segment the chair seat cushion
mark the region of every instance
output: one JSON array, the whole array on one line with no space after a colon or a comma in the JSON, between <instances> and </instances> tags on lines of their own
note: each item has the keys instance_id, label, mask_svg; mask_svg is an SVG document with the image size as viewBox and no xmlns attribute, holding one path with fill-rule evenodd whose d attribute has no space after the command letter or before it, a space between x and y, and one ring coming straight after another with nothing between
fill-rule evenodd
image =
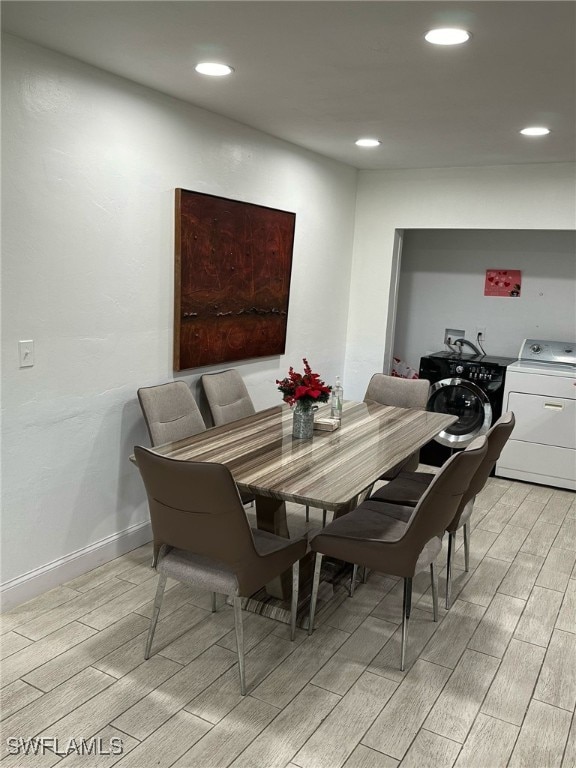
<instances>
[{"instance_id":1,"label":"chair seat cushion","mask_svg":"<svg viewBox=\"0 0 576 768\"><path fill-rule=\"evenodd\" d=\"M467 502L461 515L458 521L458 528L461 527L469 522L473 511L474 503L475 499L474 498Z\"/></svg>"},{"instance_id":2,"label":"chair seat cushion","mask_svg":"<svg viewBox=\"0 0 576 768\"><path fill-rule=\"evenodd\" d=\"M389 516L407 522L414 507L430 484L434 476L432 473L416 472L412 473L402 472L399 477L374 493L367 501L382 504L382 512ZM474 499L472 499L465 505L461 514L455 517L451 524L447 525L447 531L455 531L469 522L473 511Z\"/></svg>"},{"instance_id":3,"label":"chair seat cushion","mask_svg":"<svg viewBox=\"0 0 576 768\"><path fill-rule=\"evenodd\" d=\"M277 552L293 544L295 540L282 537L256 528L252 528L252 534L255 547L259 555L262 556L268 555L274 552Z\"/></svg>"},{"instance_id":4,"label":"chair seat cushion","mask_svg":"<svg viewBox=\"0 0 576 768\"><path fill-rule=\"evenodd\" d=\"M448 525L446 530L450 532L454 532L458 530L465 525L469 523L473 511L474 503L475 498L471 498L465 505L460 515L453 519L450 525Z\"/></svg>"},{"instance_id":5,"label":"chair seat cushion","mask_svg":"<svg viewBox=\"0 0 576 768\"><path fill-rule=\"evenodd\" d=\"M412 577L420 570L429 566L441 550L441 540L435 537L428 542L421 551L413 551L401 541L408 527L408 522L414 512L413 508L368 501L362 504L355 510L337 519L321 530L311 539L311 547L314 551L349 562L364 566L377 571L403 577Z\"/></svg>"},{"instance_id":6,"label":"chair seat cushion","mask_svg":"<svg viewBox=\"0 0 576 768\"><path fill-rule=\"evenodd\" d=\"M407 523L410 519L414 511L414 507L379 501L375 501L367 500L375 506L373 508L375 512L386 515L387 517L395 519L404 523Z\"/></svg>"},{"instance_id":7,"label":"chair seat cushion","mask_svg":"<svg viewBox=\"0 0 576 768\"><path fill-rule=\"evenodd\" d=\"M385 486L379 489L369 497L371 501L378 501L409 506L416 506L416 505L432 481L435 475L431 473L421 472L407 472L403 471L398 476Z\"/></svg>"},{"instance_id":8,"label":"chair seat cushion","mask_svg":"<svg viewBox=\"0 0 576 768\"><path fill-rule=\"evenodd\" d=\"M188 551L172 548L164 555L160 554L157 570L165 575L178 581L221 594L232 595L237 594L238 584L235 574L229 567L224 564L207 557L194 554Z\"/></svg>"},{"instance_id":9,"label":"chair seat cushion","mask_svg":"<svg viewBox=\"0 0 576 768\"><path fill-rule=\"evenodd\" d=\"M397 464L392 468L380 476L379 479L385 481L390 481L396 479L401 472L410 472L417 469L419 462L419 452L416 452Z\"/></svg>"},{"instance_id":10,"label":"chair seat cushion","mask_svg":"<svg viewBox=\"0 0 576 768\"><path fill-rule=\"evenodd\" d=\"M163 547L156 570L173 579L221 594L246 596L262 586L268 579L263 576L259 577L255 562L250 572L256 579L253 590L251 587L240 589L240 584L234 571L222 562L181 549ZM304 555L306 550L306 543L304 539L288 539L252 527L252 534L257 555L264 557L286 554L286 568L290 567L293 561ZM260 561L258 565L266 570L273 566L273 562ZM290 552L296 550L300 550L294 558ZM276 573L271 573L269 578L273 577Z\"/></svg>"},{"instance_id":11,"label":"chair seat cushion","mask_svg":"<svg viewBox=\"0 0 576 768\"><path fill-rule=\"evenodd\" d=\"M436 559L442 550L442 539L439 537L435 537L426 544L419 557L415 569L415 573L417 573L428 568Z\"/></svg>"},{"instance_id":12,"label":"chair seat cushion","mask_svg":"<svg viewBox=\"0 0 576 768\"><path fill-rule=\"evenodd\" d=\"M404 535L406 528L406 520L402 520L397 516L387 515L381 503L368 500L351 512L338 518L317 532L310 541L314 550L314 541L323 536L379 542L396 542ZM413 512L413 508L407 508L408 518Z\"/></svg>"}]
</instances>

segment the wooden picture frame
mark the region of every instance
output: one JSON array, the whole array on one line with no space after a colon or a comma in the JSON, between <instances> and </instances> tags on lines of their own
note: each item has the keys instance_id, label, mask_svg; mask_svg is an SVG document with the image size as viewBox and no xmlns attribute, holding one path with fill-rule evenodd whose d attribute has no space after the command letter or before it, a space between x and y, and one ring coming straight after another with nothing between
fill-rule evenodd
<instances>
[{"instance_id":1,"label":"wooden picture frame","mask_svg":"<svg viewBox=\"0 0 576 768\"><path fill-rule=\"evenodd\" d=\"M178 371L221 363L282 354L285 347L295 223L295 213L182 189L176 189L175 214L174 370Z\"/></svg>"}]
</instances>

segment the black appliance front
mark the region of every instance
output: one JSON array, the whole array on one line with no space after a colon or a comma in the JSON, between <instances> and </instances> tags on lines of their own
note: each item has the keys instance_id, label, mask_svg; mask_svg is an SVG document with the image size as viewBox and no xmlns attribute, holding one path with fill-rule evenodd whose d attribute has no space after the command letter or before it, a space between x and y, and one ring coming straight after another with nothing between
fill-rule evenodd
<instances>
[{"instance_id":1,"label":"black appliance front","mask_svg":"<svg viewBox=\"0 0 576 768\"><path fill-rule=\"evenodd\" d=\"M427 410L457 415L459 420L420 450L420 462L434 466L441 466L455 451L467 447L474 438L487 432L502 412L506 367L516 359L511 358L471 355L458 355L452 352L438 352L421 358L419 376L430 381L431 386Z\"/></svg>"}]
</instances>

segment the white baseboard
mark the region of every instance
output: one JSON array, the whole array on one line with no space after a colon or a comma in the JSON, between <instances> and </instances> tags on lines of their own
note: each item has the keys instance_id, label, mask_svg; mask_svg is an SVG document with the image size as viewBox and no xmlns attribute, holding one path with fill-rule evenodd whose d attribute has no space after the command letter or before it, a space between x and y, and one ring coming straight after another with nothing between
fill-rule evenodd
<instances>
[{"instance_id":1,"label":"white baseboard","mask_svg":"<svg viewBox=\"0 0 576 768\"><path fill-rule=\"evenodd\" d=\"M146 521L114 534L25 574L0 585L0 599L2 610L6 611L43 593L83 574L152 540L151 522Z\"/></svg>"}]
</instances>

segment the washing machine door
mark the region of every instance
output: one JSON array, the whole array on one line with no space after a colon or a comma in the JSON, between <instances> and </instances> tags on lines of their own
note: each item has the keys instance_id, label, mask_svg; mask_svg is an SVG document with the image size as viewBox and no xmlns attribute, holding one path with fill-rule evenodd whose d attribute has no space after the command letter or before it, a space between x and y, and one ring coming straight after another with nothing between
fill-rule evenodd
<instances>
[{"instance_id":1,"label":"washing machine door","mask_svg":"<svg viewBox=\"0 0 576 768\"><path fill-rule=\"evenodd\" d=\"M434 438L438 443L451 448L464 448L476 437L486 433L492 424L492 408L486 393L474 383L460 378L446 378L435 383L431 386L427 410L435 412L459 416L457 421Z\"/></svg>"}]
</instances>

